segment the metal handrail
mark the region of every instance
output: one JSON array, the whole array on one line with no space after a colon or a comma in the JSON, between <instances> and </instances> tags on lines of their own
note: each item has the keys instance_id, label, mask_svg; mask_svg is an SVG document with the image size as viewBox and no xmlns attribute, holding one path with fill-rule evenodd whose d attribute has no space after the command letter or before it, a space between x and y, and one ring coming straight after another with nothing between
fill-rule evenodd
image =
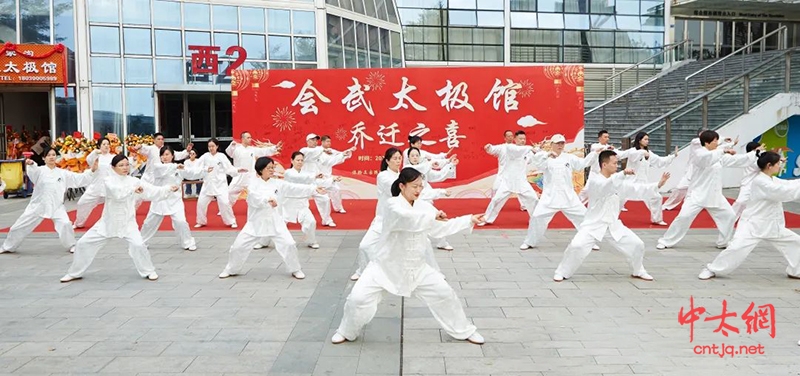
<instances>
[{"instance_id":1,"label":"metal handrail","mask_svg":"<svg viewBox=\"0 0 800 376\"><path fill-rule=\"evenodd\" d=\"M660 53L652 56L633 65L615 74L604 79L604 97L608 97L608 82L635 68L639 67L650 60L664 55L668 52L673 51L678 47L689 43L689 50L691 50L692 39L687 39L680 42L665 45ZM608 104L634 91L652 81L655 77L655 75L648 79L638 83L632 87L616 95L611 98L607 98L603 103L584 112L584 116L604 107ZM638 71L637 69L637 82L638 80Z\"/></svg>"},{"instance_id":2,"label":"metal handrail","mask_svg":"<svg viewBox=\"0 0 800 376\"><path fill-rule=\"evenodd\" d=\"M629 139L634 136L639 132L650 127L655 124L663 121L668 118L672 118L674 114L692 105L696 104L696 102L701 101L705 98L710 96L719 90L721 90L732 83L737 81L746 76L772 62L779 59L786 59L786 55L791 54L800 50L799 48L788 49L786 53L774 56L762 62L756 66L720 84L708 91L700 94L691 100L686 102L680 106L634 130L624 135L622 140Z\"/></svg>"},{"instance_id":3,"label":"metal handrail","mask_svg":"<svg viewBox=\"0 0 800 376\"><path fill-rule=\"evenodd\" d=\"M688 98L688 90L689 80L694 77L707 70L721 63L723 63L730 58L747 49L752 47L757 43L761 43L771 36L775 34L785 33L787 29L787 26L782 26L777 29L747 44L728 55L689 75L685 79L685 94ZM782 49L782 40L779 36L778 41L778 50Z\"/></svg>"}]
</instances>

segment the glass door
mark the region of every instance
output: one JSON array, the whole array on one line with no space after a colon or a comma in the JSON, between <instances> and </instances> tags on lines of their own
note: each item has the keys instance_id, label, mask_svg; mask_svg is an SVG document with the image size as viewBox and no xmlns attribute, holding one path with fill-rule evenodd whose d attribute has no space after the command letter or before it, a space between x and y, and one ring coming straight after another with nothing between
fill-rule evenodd
<instances>
[{"instance_id":1,"label":"glass door","mask_svg":"<svg viewBox=\"0 0 800 376\"><path fill-rule=\"evenodd\" d=\"M224 148L231 139L232 133L232 122L231 99L230 93L159 93L159 130L165 135L165 142L181 151L190 142L194 144L199 153L205 152L207 148L207 141L212 138L218 138L221 142L220 147Z\"/></svg>"}]
</instances>

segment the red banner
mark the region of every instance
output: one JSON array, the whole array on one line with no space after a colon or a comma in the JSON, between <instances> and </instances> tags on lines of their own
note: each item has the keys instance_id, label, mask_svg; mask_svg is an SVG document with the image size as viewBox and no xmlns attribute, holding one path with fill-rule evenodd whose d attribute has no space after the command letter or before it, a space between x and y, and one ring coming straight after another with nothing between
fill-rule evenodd
<instances>
[{"instance_id":1,"label":"red banner","mask_svg":"<svg viewBox=\"0 0 800 376\"><path fill-rule=\"evenodd\" d=\"M355 156L336 168L338 174L373 183L385 150L390 147L407 148L409 134L423 137L423 149L433 153L446 152L452 147L460 160L457 170L457 179L448 181L447 186L466 184L493 174L498 161L484 152L483 145L502 143L503 130L525 130L529 141L540 141L557 133L562 133L571 144L583 129L583 67L577 65L555 66L373 69L267 70L233 71L232 87L234 136L238 136L242 131L250 131L256 140L284 141L284 151L279 159L286 166L291 152L306 146L305 137L308 133L331 136L334 149L343 150L356 145Z\"/></svg>"}]
</instances>

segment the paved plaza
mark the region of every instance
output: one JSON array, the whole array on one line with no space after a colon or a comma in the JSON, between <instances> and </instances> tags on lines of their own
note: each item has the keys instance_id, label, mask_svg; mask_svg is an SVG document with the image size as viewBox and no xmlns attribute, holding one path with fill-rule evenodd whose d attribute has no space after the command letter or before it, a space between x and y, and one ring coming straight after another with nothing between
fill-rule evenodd
<instances>
[{"instance_id":1,"label":"paved plaza","mask_svg":"<svg viewBox=\"0 0 800 376\"><path fill-rule=\"evenodd\" d=\"M329 339L341 319L343 303L353 284L350 280L363 231L318 231L320 250L299 248L306 279L299 282L287 273L274 249L253 250L243 275L223 280L216 278L225 265L235 232L194 232L199 249L194 252L181 250L172 233L159 233L149 247L160 278L155 283L139 278L122 242L114 241L100 253L82 281L59 284L71 261L71 255L59 246L55 234L34 233L15 254L0 254L0 374L72 375L400 375L800 375L800 281L787 278L783 256L769 247L759 247L732 277L698 281L697 274L717 253L714 231L694 230L677 248L657 252L655 242L664 230L637 231L648 247L644 265L656 279L652 283L630 278L624 259L607 243L591 255L573 278L558 284L550 279L574 231L551 231L538 249L519 251L524 231L481 230L451 239L455 252L437 251L437 259L449 283L457 290L465 309L487 342L480 347L446 336L419 300L385 296L376 316L358 341L334 346ZM736 346L763 346L763 355L696 355L694 348L723 343ZM28 200L0 200L0 227L8 227L21 212ZM690 344L690 324L680 325L679 312L683 306L685 319L690 317L690 302L707 310L694 324L694 339ZM758 316L759 306L774 305L774 327L766 314L754 321L757 332L747 333L747 316ZM730 316L726 320L728 336L715 332L721 321L704 319L722 314L724 301ZM756 307L746 314L751 301Z\"/></svg>"}]
</instances>

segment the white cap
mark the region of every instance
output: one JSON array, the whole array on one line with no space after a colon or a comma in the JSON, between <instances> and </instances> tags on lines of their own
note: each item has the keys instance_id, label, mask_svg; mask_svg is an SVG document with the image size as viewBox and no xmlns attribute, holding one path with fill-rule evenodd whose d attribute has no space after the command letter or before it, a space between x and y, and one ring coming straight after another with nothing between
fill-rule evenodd
<instances>
[{"instance_id":1,"label":"white cap","mask_svg":"<svg viewBox=\"0 0 800 376\"><path fill-rule=\"evenodd\" d=\"M316 139L320 138L319 136L313 133L311 133L307 135L306 139L307 141L312 139Z\"/></svg>"},{"instance_id":2,"label":"white cap","mask_svg":"<svg viewBox=\"0 0 800 376\"><path fill-rule=\"evenodd\" d=\"M559 143L566 142L566 140L564 136L560 134L555 134L551 139L550 141L553 143Z\"/></svg>"}]
</instances>

